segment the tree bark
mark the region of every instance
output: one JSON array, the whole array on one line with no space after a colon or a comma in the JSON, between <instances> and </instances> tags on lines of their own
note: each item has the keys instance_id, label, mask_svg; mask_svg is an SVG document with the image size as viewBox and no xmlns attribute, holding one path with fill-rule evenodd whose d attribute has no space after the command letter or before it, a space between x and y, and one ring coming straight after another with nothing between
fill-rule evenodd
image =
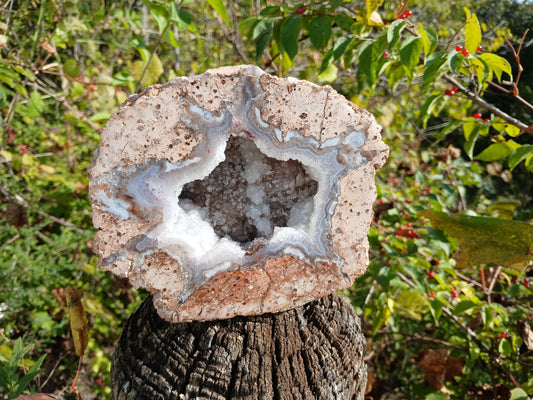
<instances>
[{"instance_id":1,"label":"tree bark","mask_svg":"<svg viewBox=\"0 0 533 400\"><path fill-rule=\"evenodd\" d=\"M113 399L117 400L232 399L282 400L337 399L363 400L367 376L363 356L365 344L359 321L350 304L336 293L298 308L279 313L214 321L173 324L160 319L152 304L152 297L147 298L129 319L123 331L113 357L112 372Z\"/></svg>"}]
</instances>

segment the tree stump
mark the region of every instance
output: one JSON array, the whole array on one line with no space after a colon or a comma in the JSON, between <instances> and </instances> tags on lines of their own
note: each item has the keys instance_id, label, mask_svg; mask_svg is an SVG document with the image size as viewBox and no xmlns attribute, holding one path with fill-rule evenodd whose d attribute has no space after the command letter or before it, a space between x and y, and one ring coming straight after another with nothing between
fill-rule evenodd
<instances>
[{"instance_id":1,"label":"tree stump","mask_svg":"<svg viewBox=\"0 0 533 400\"><path fill-rule=\"evenodd\" d=\"M367 376L363 356L366 343L360 327L360 321L350 304L336 293L297 308L278 313L211 321L174 324L161 319L153 306L152 297L148 297L130 318L123 331L113 357L112 372L113 396L114 400L257 399L307 400L312 399L363 399Z\"/></svg>"}]
</instances>

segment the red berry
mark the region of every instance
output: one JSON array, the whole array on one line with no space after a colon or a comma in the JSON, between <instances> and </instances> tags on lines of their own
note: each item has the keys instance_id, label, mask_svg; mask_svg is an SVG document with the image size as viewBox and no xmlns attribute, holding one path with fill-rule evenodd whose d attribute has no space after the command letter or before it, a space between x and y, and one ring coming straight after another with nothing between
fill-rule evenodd
<instances>
[{"instance_id":1,"label":"red berry","mask_svg":"<svg viewBox=\"0 0 533 400\"><path fill-rule=\"evenodd\" d=\"M412 14L412 12L410 10L406 10L403 14L405 19L406 18L407 18L411 16Z\"/></svg>"},{"instance_id":2,"label":"red berry","mask_svg":"<svg viewBox=\"0 0 533 400\"><path fill-rule=\"evenodd\" d=\"M500 338L503 339L508 338L508 334L505 332L501 332Z\"/></svg>"},{"instance_id":3,"label":"red berry","mask_svg":"<svg viewBox=\"0 0 533 400\"><path fill-rule=\"evenodd\" d=\"M440 265L441 261L440 263L440 260L435 260L435 265Z\"/></svg>"},{"instance_id":4,"label":"red berry","mask_svg":"<svg viewBox=\"0 0 533 400\"><path fill-rule=\"evenodd\" d=\"M304 13L306 10L306 8L304 7L300 7L300 8L296 10L296 14L300 15Z\"/></svg>"},{"instance_id":5,"label":"red berry","mask_svg":"<svg viewBox=\"0 0 533 400\"><path fill-rule=\"evenodd\" d=\"M452 87L451 91L455 93L454 94L458 92L458 88L456 87Z\"/></svg>"},{"instance_id":6,"label":"red berry","mask_svg":"<svg viewBox=\"0 0 533 400\"><path fill-rule=\"evenodd\" d=\"M383 54L385 58L389 56L389 53L386 49Z\"/></svg>"},{"instance_id":7,"label":"red berry","mask_svg":"<svg viewBox=\"0 0 533 400\"><path fill-rule=\"evenodd\" d=\"M426 191L427 194L430 194L431 193L431 189L429 188L427 188Z\"/></svg>"},{"instance_id":8,"label":"red berry","mask_svg":"<svg viewBox=\"0 0 533 400\"><path fill-rule=\"evenodd\" d=\"M444 91L444 94L448 96L452 96L456 93L451 90L448 90L448 89Z\"/></svg>"},{"instance_id":9,"label":"red berry","mask_svg":"<svg viewBox=\"0 0 533 400\"><path fill-rule=\"evenodd\" d=\"M380 199L379 201L378 199L378 204L384 204L384 200Z\"/></svg>"},{"instance_id":10,"label":"red berry","mask_svg":"<svg viewBox=\"0 0 533 400\"><path fill-rule=\"evenodd\" d=\"M452 290L451 293L453 298L457 298L458 294L457 294L456 290Z\"/></svg>"},{"instance_id":11,"label":"red berry","mask_svg":"<svg viewBox=\"0 0 533 400\"><path fill-rule=\"evenodd\" d=\"M478 52L482 51L482 46L480 45L479 44L476 50Z\"/></svg>"},{"instance_id":12,"label":"red berry","mask_svg":"<svg viewBox=\"0 0 533 400\"><path fill-rule=\"evenodd\" d=\"M461 53L464 55L462 56L467 56L469 54L468 50L464 49L463 49Z\"/></svg>"},{"instance_id":13,"label":"red berry","mask_svg":"<svg viewBox=\"0 0 533 400\"><path fill-rule=\"evenodd\" d=\"M455 49L457 52L461 52L463 50L462 46L458 45L455 47Z\"/></svg>"},{"instance_id":14,"label":"red berry","mask_svg":"<svg viewBox=\"0 0 533 400\"><path fill-rule=\"evenodd\" d=\"M489 122L489 120L490 119L486 118L482 121L485 123Z\"/></svg>"},{"instance_id":15,"label":"red berry","mask_svg":"<svg viewBox=\"0 0 533 400\"><path fill-rule=\"evenodd\" d=\"M431 292L427 294L428 297L433 298L435 297L435 293L433 292Z\"/></svg>"},{"instance_id":16,"label":"red berry","mask_svg":"<svg viewBox=\"0 0 533 400\"><path fill-rule=\"evenodd\" d=\"M434 270L430 270L428 273L428 277L431 279L434 278L435 274L436 274Z\"/></svg>"},{"instance_id":17,"label":"red berry","mask_svg":"<svg viewBox=\"0 0 533 400\"><path fill-rule=\"evenodd\" d=\"M474 114L474 118L476 119L480 119L482 118L482 114L478 112Z\"/></svg>"},{"instance_id":18,"label":"red berry","mask_svg":"<svg viewBox=\"0 0 533 400\"><path fill-rule=\"evenodd\" d=\"M524 278L524 284L527 289L529 289L530 285L529 283L529 279L527 278L528 277Z\"/></svg>"}]
</instances>

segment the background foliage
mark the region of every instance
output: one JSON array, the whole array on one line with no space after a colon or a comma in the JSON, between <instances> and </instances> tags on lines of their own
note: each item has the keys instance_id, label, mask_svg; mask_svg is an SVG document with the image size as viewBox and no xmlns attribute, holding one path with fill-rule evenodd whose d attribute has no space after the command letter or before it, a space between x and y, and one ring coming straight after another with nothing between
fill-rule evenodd
<instances>
[{"instance_id":1,"label":"background foliage","mask_svg":"<svg viewBox=\"0 0 533 400\"><path fill-rule=\"evenodd\" d=\"M66 319L65 287L82 289L90 326L89 346L79 387L85 398L110 398L109 365L113 346L122 325L144 295L95 267L86 174L99 138L99 130L127 96L149 85L224 65L251 63L280 76L292 76L331 86L357 104L371 111L384 127L384 138L391 148L391 159L378 176L378 199L370 235L372 261L366 274L346 293L361 316L368 341L369 397L421 399L521 399L533 394L533 337L530 320L533 310L530 284L533 241L531 228L532 206L533 43L531 33L521 40L533 19L533 7L525 1L362 1L296 2L219 0L166 2L160 1L111 1L5 0L0 11L0 114L2 129L0 147L0 364L15 384L26 386L45 356L42 368L28 389L52 393L59 398L70 398L69 386L78 366ZM0 395L11 395L6 382Z\"/></svg>"}]
</instances>

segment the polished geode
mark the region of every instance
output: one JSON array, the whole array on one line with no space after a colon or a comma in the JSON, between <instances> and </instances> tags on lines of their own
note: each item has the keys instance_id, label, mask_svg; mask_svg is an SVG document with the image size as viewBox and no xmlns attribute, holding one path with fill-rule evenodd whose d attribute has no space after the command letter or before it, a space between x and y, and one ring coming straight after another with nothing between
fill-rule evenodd
<instances>
[{"instance_id":1,"label":"polished geode","mask_svg":"<svg viewBox=\"0 0 533 400\"><path fill-rule=\"evenodd\" d=\"M367 233L372 216L372 204L376 196L374 176L388 156L388 147L381 141L380 130L372 115L349 102L329 87L320 87L308 82L274 77L253 66L215 68L199 76L175 79L167 84L154 86L128 99L111 118L102 132L100 144L89 172L94 225L98 230L94 244L101 267L130 280L135 287L146 287L154 296L154 304L162 318L173 322L220 319L280 311L300 305L351 285L355 277L363 273L368 263Z\"/></svg>"}]
</instances>

